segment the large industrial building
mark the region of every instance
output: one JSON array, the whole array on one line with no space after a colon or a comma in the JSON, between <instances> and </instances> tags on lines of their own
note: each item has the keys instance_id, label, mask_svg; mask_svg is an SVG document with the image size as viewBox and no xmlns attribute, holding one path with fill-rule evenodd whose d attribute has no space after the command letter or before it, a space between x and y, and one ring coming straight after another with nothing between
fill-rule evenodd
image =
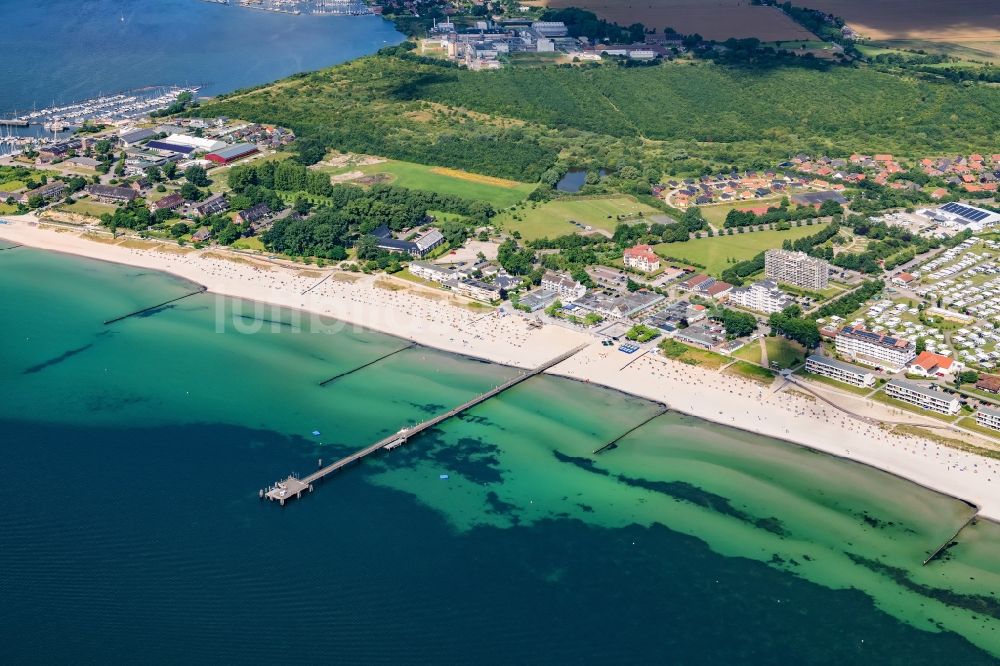
<instances>
[{"instance_id":1,"label":"large industrial building","mask_svg":"<svg viewBox=\"0 0 1000 666\"><path fill-rule=\"evenodd\" d=\"M207 138L199 137L183 134L172 134L161 141L164 143L177 146L185 146L190 147L200 152L207 152L219 150L224 148L228 145L224 142Z\"/></svg>"},{"instance_id":2,"label":"large industrial building","mask_svg":"<svg viewBox=\"0 0 1000 666\"><path fill-rule=\"evenodd\" d=\"M827 287L829 279L829 263L823 260L811 257L803 252L798 252L779 249L766 250L765 257L765 277L770 280L812 290L821 290Z\"/></svg>"},{"instance_id":3,"label":"large industrial building","mask_svg":"<svg viewBox=\"0 0 1000 666\"><path fill-rule=\"evenodd\" d=\"M236 144L211 152L205 156L206 159L219 164L227 164L249 156L258 152L257 146L250 144Z\"/></svg>"}]
</instances>

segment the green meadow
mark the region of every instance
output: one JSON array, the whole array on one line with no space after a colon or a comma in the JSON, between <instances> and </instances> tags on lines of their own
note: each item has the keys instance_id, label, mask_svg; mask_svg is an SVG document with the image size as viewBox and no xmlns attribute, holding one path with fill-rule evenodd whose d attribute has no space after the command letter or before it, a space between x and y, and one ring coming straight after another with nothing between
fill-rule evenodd
<instances>
[{"instance_id":1,"label":"green meadow","mask_svg":"<svg viewBox=\"0 0 1000 666\"><path fill-rule=\"evenodd\" d=\"M813 225L793 228L785 231L762 231L690 240L684 243L659 244L653 249L662 256L672 257L704 266L708 273L717 275L731 264L753 258L759 253L768 249L781 247L784 240L793 240L816 233L822 225Z\"/></svg>"},{"instance_id":2,"label":"green meadow","mask_svg":"<svg viewBox=\"0 0 1000 666\"><path fill-rule=\"evenodd\" d=\"M500 213L494 220L508 232L518 231L527 240L546 237L552 238L582 230L574 222L610 233L624 220L659 214L657 210L628 196L614 196L601 198L575 198L559 199L535 205L527 204Z\"/></svg>"}]
</instances>

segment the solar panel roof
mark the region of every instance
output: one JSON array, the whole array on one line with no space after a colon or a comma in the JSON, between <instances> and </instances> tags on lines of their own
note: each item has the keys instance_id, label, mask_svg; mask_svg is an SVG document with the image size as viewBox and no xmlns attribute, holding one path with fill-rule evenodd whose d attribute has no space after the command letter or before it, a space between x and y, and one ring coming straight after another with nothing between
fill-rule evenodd
<instances>
[{"instance_id":1,"label":"solar panel roof","mask_svg":"<svg viewBox=\"0 0 1000 666\"><path fill-rule=\"evenodd\" d=\"M941 207L943 210L963 217L974 222L978 222L984 219L990 215L989 211L984 211L960 204L956 202L950 202Z\"/></svg>"}]
</instances>

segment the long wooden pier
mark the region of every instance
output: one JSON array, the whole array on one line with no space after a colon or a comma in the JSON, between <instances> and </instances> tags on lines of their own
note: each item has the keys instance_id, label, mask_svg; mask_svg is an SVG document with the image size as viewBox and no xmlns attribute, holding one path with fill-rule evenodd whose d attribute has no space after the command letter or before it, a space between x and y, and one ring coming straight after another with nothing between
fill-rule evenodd
<instances>
[{"instance_id":1,"label":"long wooden pier","mask_svg":"<svg viewBox=\"0 0 1000 666\"><path fill-rule=\"evenodd\" d=\"M530 371L523 373L492 389L442 414L410 427L405 428L371 445L301 478L291 476L268 489L259 491L259 496L277 502L283 506L287 500L301 497L305 491L313 492L314 484L337 471L382 450L392 450L406 443L409 439L490 399L531 378L536 376L565 361L587 346L583 345L548 361Z\"/></svg>"},{"instance_id":2,"label":"long wooden pier","mask_svg":"<svg viewBox=\"0 0 1000 666\"><path fill-rule=\"evenodd\" d=\"M323 387L343 377L359 371L406 350L414 347L417 343L410 343L404 347L394 350L355 368L342 372L319 383L319 386Z\"/></svg>"},{"instance_id":3,"label":"long wooden pier","mask_svg":"<svg viewBox=\"0 0 1000 666\"><path fill-rule=\"evenodd\" d=\"M107 321L103 322L106 325L112 324L134 316L137 316L145 313L165 306L189 297L203 293L207 291L207 287L203 286L200 289L155 305L147 307Z\"/></svg>"},{"instance_id":4,"label":"long wooden pier","mask_svg":"<svg viewBox=\"0 0 1000 666\"><path fill-rule=\"evenodd\" d=\"M10 246L1 248L0 247L0 251L17 249L18 248L23 247L23 245L19 244L18 244Z\"/></svg>"}]
</instances>

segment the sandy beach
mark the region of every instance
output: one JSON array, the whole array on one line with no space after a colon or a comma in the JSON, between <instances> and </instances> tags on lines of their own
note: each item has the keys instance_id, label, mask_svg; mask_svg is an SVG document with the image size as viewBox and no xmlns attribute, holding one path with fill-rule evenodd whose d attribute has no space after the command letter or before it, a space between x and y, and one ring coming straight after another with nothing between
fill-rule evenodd
<instances>
[{"instance_id":1,"label":"sandy beach","mask_svg":"<svg viewBox=\"0 0 1000 666\"><path fill-rule=\"evenodd\" d=\"M393 335L442 350L524 368L532 367L588 342L591 346L549 372L601 385L665 404L683 413L776 438L870 465L979 506L981 516L1000 521L1000 461L957 450L920 437L892 434L872 421L921 421L920 417L907 417L887 406L838 394L838 404L866 418L856 418L779 381L773 387L714 370L673 361L653 352L636 359L602 346L587 334L552 325L532 326L525 317L476 306L446 292L398 279L281 264L215 249L197 250L149 241L112 242L110 237L90 238L78 230L47 228L29 215L0 224L0 238L22 245L168 272L204 286L214 293L295 309Z\"/></svg>"}]
</instances>

